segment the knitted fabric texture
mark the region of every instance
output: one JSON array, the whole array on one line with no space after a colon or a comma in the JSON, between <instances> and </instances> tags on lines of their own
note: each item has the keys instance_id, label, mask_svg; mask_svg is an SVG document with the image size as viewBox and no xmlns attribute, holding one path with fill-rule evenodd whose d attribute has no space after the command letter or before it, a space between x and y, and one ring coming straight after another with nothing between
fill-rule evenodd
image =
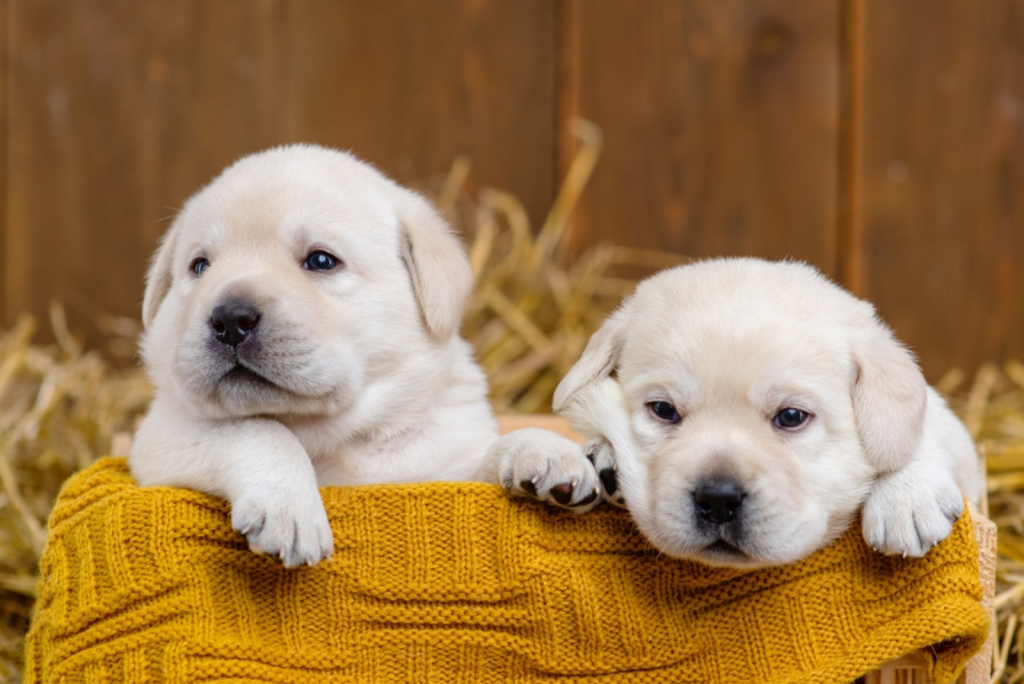
<instances>
[{"instance_id":1,"label":"knitted fabric texture","mask_svg":"<svg viewBox=\"0 0 1024 684\"><path fill-rule=\"evenodd\" d=\"M932 679L949 682L984 641L989 620L980 602L976 543L966 513L948 538L923 559L884 557L866 547L857 528L802 563L758 572L716 569L651 553L624 512L605 508L581 516L510 498L494 485L453 483L321 489L334 534L334 558L313 568L285 569L270 558L252 553L231 526L226 502L183 489L136 487L123 459L104 459L66 482L51 516L37 603L26 647L26 682L280 682L702 682L847 682L893 658L926 647Z\"/></svg>"}]
</instances>

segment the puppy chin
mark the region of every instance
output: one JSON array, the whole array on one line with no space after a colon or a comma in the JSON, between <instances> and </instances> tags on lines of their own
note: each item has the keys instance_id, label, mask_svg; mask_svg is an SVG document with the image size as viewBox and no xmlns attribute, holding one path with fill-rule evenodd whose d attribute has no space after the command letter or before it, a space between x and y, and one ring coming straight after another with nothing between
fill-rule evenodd
<instances>
[{"instance_id":1,"label":"puppy chin","mask_svg":"<svg viewBox=\"0 0 1024 684\"><path fill-rule=\"evenodd\" d=\"M743 542L735 543L724 538L685 539L665 534L665 530L639 528L645 534L656 548L671 557L696 561L711 566L744 569L753 569L790 564L805 559L818 549L830 543L832 539L826 536L815 536L798 540L787 544L762 545L755 542Z\"/></svg>"},{"instance_id":2,"label":"puppy chin","mask_svg":"<svg viewBox=\"0 0 1024 684\"><path fill-rule=\"evenodd\" d=\"M338 393L326 396L304 397L275 386L263 379L249 376L245 373L233 372L204 391L196 391L195 383L183 382L175 377L174 388L180 399L196 413L206 418L219 419L242 418L257 416L315 416L334 415L342 413L352 404L346 393Z\"/></svg>"}]
</instances>

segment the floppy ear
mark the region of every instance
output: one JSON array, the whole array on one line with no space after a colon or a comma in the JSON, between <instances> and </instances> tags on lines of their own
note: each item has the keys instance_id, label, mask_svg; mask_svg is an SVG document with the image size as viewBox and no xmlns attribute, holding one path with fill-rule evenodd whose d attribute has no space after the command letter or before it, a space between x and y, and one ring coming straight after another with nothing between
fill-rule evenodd
<instances>
[{"instance_id":1,"label":"floppy ear","mask_svg":"<svg viewBox=\"0 0 1024 684\"><path fill-rule=\"evenodd\" d=\"M623 335L628 317L628 300L623 306L605 320L601 327L591 337L581 357L569 371L556 388L553 398L553 409L560 412L578 392L602 378L610 375L618 362L623 342Z\"/></svg>"},{"instance_id":2,"label":"floppy ear","mask_svg":"<svg viewBox=\"0 0 1024 684\"><path fill-rule=\"evenodd\" d=\"M464 308L473 287L473 275L464 248L447 223L429 203L419 195L403 189L398 198L398 215L404 231L402 238L402 257L411 276L412 285L428 329L434 337L443 340L452 336L459 328Z\"/></svg>"},{"instance_id":3,"label":"floppy ear","mask_svg":"<svg viewBox=\"0 0 1024 684\"><path fill-rule=\"evenodd\" d=\"M143 324L146 328L150 327L162 302L169 291L173 280L172 273L172 265L177 239L177 223L176 221L161 239L159 247L153 256L146 277L146 286L143 300L142 311Z\"/></svg>"},{"instance_id":4,"label":"floppy ear","mask_svg":"<svg viewBox=\"0 0 1024 684\"><path fill-rule=\"evenodd\" d=\"M895 339L888 327L875 317L858 338L853 349L857 372L852 394L857 430L869 461L883 472L897 470L909 461L920 439L927 402L927 384L911 352Z\"/></svg>"}]
</instances>

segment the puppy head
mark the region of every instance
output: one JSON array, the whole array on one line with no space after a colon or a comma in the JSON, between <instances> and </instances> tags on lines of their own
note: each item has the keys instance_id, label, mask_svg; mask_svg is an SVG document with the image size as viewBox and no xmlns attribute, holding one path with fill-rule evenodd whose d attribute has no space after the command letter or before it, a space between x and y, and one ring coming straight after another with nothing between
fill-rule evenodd
<instances>
[{"instance_id":1,"label":"puppy head","mask_svg":"<svg viewBox=\"0 0 1024 684\"><path fill-rule=\"evenodd\" d=\"M239 160L188 201L163 240L149 270L143 305L144 335L141 352L159 390L172 387L187 405L211 417L295 414L334 414L352 407L370 384L409 366L411 356L429 354L455 334L473 279L462 247L443 220L423 198L391 182L372 167L347 154L317 146L297 145L272 149Z\"/></svg>"},{"instance_id":2,"label":"puppy head","mask_svg":"<svg viewBox=\"0 0 1024 684\"><path fill-rule=\"evenodd\" d=\"M609 415L588 418L580 414L625 411L629 427L611 440L618 458L620 487L640 530L664 553L718 565L753 567L793 562L826 544L850 525L876 474L898 467L909 457L920 433L926 394L924 379L909 355L876 318L872 307L838 288L807 265L747 259L711 260L667 271L641 283L636 292L592 339L581 359L557 389L556 406L567 413L581 429L596 435L615 420ZM593 386L618 384L618 410L594 400Z\"/></svg>"}]
</instances>

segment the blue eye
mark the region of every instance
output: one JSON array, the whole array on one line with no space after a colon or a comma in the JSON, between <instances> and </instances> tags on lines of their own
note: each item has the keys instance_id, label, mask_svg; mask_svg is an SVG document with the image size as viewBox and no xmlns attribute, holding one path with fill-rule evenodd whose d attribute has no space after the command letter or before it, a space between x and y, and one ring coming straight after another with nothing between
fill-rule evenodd
<instances>
[{"instance_id":1,"label":"blue eye","mask_svg":"<svg viewBox=\"0 0 1024 684\"><path fill-rule=\"evenodd\" d=\"M772 423L777 427L783 429L794 429L799 427L806 423L810 416L807 412L794 408L788 407L780 410L775 416Z\"/></svg>"},{"instance_id":2,"label":"blue eye","mask_svg":"<svg viewBox=\"0 0 1024 684\"><path fill-rule=\"evenodd\" d=\"M650 411L660 420L670 423L675 423L679 422L681 418L676 408L671 403L664 401L656 401L648 404Z\"/></svg>"},{"instance_id":3,"label":"blue eye","mask_svg":"<svg viewBox=\"0 0 1024 684\"><path fill-rule=\"evenodd\" d=\"M191 264L190 269L194 275L199 276L208 268L210 267L210 263L208 259L200 257L194 260Z\"/></svg>"},{"instance_id":4,"label":"blue eye","mask_svg":"<svg viewBox=\"0 0 1024 684\"><path fill-rule=\"evenodd\" d=\"M322 271L331 270L339 266L340 260L325 251L318 250L309 254L303 263L303 267L308 270L315 271Z\"/></svg>"}]
</instances>

